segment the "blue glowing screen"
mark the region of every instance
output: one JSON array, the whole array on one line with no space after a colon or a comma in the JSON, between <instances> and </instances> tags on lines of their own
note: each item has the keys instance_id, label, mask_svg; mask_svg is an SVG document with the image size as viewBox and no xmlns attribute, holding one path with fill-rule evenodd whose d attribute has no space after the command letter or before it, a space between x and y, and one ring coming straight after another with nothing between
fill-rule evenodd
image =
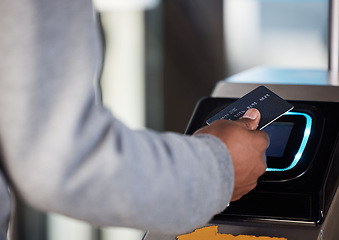
<instances>
[{"instance_id":1,"label":"blue glowing screen","mask_svg":"<svg viewBox=\"0 0 339 240\"><path fill-rule=\"evenodd\" d=\"M268 126L264 129L270 137L271 143L280 143L278 144L273 144L268 148L266 152L267 156L276 157L282 157L284 153L291 131L293 127L293 123L286 122L280 123L278 122L273 125ZM292 162L288 167L284 168L267 168L266 171L287 171L295 167L299 162L302 156L310 136L312 124L312 117L305 113L293 112L288 112L283 115L295 115L302 116L306 118L306 124L302 141L296 154Z\"/></svg>"},{"instance_id":2,"label":"blue glowing screen","mask_svg":"<svg viewBox=\"0 0 339 240\"><path fill-rule=\"evenodd\" d=\"M276 122L278 123L271 124L264 128L264 130L269 136L271 144L270 145L266 151L266 155L272 157L282 157L284 154L285 149L292 129L294 125L294 123L290 122Z\"/></svg>"}]
</instances>

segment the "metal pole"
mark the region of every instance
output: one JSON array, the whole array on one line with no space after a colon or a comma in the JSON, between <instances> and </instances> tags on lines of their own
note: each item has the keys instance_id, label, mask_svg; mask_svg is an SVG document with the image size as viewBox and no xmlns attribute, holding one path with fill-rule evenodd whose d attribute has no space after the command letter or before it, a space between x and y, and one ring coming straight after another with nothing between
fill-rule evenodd
<instances>
[{"instance_id":1,"label":"metal pole","mask_svg":"<svg viewBox=\"0 0 339 240\"><path fill-rule=\"evenodd\" d=\"M329 85L339 86L339 80L338 76L339 70L339 0L331 0L330 3L330 27L329 60Z\"/></svg>"}]
</instances>

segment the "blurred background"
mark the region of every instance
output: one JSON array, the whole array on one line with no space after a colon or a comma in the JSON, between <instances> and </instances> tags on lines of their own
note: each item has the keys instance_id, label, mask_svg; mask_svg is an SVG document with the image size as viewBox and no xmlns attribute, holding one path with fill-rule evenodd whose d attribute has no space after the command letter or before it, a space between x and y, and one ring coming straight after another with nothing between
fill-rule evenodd
<instances>
[{"instance_id":1,"label":"blurred background","mask_svg":"<svg viewBox=\"0 0 339 240\"><path fill-rule=\"evenodd\" d=\"M105 39L105 63L102 77L103 103L119 118L132 128L150 128L160 131L184 132L197 101L201 98L210 94L217 82L245 70L260 66L268 66L281 68L327 70L328 66L328 35L329 1L325 0L215 0L211 1L201 0L94 0L95 5L100 15ZM51 240L133 240L142 239L144 232L136 229L114 228L105 228L99 229L82 222L54 214L42 214L20 203L18 210L18 239Z\"/></svg>"}]
</instances>

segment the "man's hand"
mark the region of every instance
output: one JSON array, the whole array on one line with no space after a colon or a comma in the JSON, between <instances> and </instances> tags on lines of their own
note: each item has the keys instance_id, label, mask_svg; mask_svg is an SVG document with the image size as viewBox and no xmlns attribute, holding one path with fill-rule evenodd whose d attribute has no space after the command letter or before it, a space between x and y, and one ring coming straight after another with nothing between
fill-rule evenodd
<instances>
[{"instance_id":1,"label":"man's hand","mask_svg":"<svg viewBox=\"0 0 339 240\"><path fill-rule=\"evenodd\" d=\"M256 187L258 179L266 170L266 159L265 152L269 144L269 137L264 131L256 130L260 120L260 112L256 109L251 109L246 112L242 118L236 121L220 120L216 120L210 125L197 130L193 135L204 133L213 135L220 139L228 148L233 163L235 176L233 193L231 201L234 201L239 199L250 191Z\"/></svg>"}]
</instances>

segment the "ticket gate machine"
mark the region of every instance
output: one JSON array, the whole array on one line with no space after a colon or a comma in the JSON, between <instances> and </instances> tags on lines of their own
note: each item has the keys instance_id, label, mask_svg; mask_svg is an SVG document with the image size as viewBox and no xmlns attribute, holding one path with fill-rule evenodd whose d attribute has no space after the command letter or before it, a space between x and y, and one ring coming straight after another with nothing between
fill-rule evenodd
<instances>
[{"instance_id":1,"label":"ticket gate machine","mask_svg":"<svg viewBox=\"0 0 339 240\"><path fill-rule=\"evenodd\" d=\"M339 176L339 88L332 86L316 86L280 85L266 84L267 87L294 105L294 109L264 129L270 136L270 146L267 151L267 171L259 180L256 188L251 192L236 202L232 202L226 210L213 218L209 224L218 225L219 233L231 234L235 236L239 235L260 236L285 238L289 240L331 240L339 239L339 196L338 186ZM186 131L190 135L197 129L207 124L206 120L237 99L261 84L230 83L222 80L216 87L211 97L204 98L198 103ZM161 236L147 233L144 240L164 239L176 239L176 236Z\"/></svg>"}]
</instances>

